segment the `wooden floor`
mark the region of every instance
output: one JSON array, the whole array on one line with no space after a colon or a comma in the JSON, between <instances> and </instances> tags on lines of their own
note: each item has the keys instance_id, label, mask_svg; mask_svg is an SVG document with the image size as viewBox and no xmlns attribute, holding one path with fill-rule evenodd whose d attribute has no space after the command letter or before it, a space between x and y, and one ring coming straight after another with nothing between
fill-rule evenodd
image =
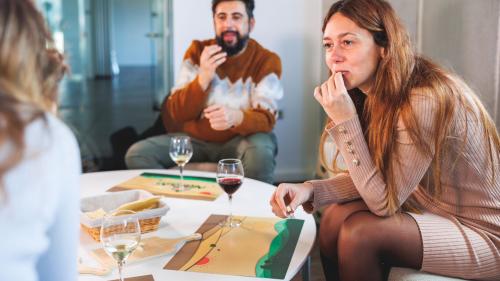
<instances>
[{"instance_id":1,"label":"wooden floor","mask_svg":"<svg viewBox=\"0 0 500 281\"><path fill-rule=\"evenodd\" d=\"M118 131L127 127L139 134L154 123L159 113L155 110L154 95L154 86L151 80L153 69L149 67L122 67L119 76L107 79L69 80L63 81L59 98L59 115L73 131L78 140L82 157L84 172L121 169L122 167L117 166L113 158L114 154L114 149L111 142L111 136ZM123 137L127 137L126 133Z\"/></svg>"}]
</instances>

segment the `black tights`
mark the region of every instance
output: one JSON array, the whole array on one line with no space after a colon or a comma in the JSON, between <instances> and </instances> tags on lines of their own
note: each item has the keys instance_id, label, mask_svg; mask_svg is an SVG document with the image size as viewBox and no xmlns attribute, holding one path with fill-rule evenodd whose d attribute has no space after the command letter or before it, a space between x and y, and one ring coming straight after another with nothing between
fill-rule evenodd
<instances>
[{"instance_id":1,"label":"black tights","mask_svg":"<svg viewBox=\"0 0 500 281\"><path fill-rule=\"evenodd\" d=\"M391 266L408 267L420 270L422 261L422 244L419 229L413 218L406 214L400 214L389 217L379 217L370 212L363 201L354 201L348 203L329 206L324 212L321 221L319 235L319 241L325 275L328 281L339 280L345 281L354 280L358 281L367 280L382 280L387 279L387 274Z\"/></svg>"}]
</instances>

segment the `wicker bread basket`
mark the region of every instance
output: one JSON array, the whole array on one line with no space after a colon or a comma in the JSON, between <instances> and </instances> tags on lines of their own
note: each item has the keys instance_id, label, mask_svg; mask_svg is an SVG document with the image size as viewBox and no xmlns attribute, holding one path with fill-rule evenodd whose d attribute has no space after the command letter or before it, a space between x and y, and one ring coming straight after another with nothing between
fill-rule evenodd
<instances>
[{"instance_id":1,"label":"wicker bread basket","mask_svg":"<svg viewBox=\"0 0 500 281\"><path fill-rule=\"evenodd\" d=\"M101 208L106 212L109 212L114 210L124 204L154 196L150 193L142 190L130 190L126 191L114 192L81 199L81 203L80 222L83 230L89 234L95 241L100 241L100 231L102 222L102 218L93 219L87 216L86 212L91 212ZM160 200L157 208L142 211L137 213L142 233L145 233L157 230L162 216L166 214L169 209L166 203Z\"/></svg>"}]
</instances>

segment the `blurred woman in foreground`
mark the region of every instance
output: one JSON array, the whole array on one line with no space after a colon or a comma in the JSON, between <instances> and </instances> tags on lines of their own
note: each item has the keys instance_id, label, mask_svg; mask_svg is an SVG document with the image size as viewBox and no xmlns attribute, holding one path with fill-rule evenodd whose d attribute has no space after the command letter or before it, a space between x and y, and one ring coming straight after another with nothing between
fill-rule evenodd
<instances>
[{"instance_id":1,"label":"blurred woman in foreground","mask_svg":"<svg viewBox=\"0 0 500 281\"><path fill-rule=\"evenodd\" d=\"M46 45L52 42L44 20L30 0L0 0L0 240L3 244L0 256L0 280L13 280L34 281L38 280L63 281L76 280L77 251L79 230L79 189L80 160L77 143L71 132L54 114L57 97L57 86L65 68L60 55L55 51L46 49Z\"/></svg>"}]
</instances>

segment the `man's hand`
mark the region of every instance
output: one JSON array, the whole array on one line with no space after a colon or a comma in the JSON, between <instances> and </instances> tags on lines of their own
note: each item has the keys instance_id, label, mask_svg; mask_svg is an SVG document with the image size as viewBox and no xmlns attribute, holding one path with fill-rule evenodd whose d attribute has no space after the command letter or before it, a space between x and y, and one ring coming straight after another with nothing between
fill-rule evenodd
<instances>
[{"instance_id":1,"label":"man's hand","mask_svg":"<svg viewBox=\"0 0 500 281\"><path fill-rule=\"evenodd\" d=\"M344 83L343 77L341 71L334 74L325 82L321 86L316 88L314 92L314 98L318 101L325 111L330 119L336 124L338 124L344 121L348 120L356 115L356 110L353 102L348 93Z\"/></svg>"},{"instance_id":2,"label":"man's hand","mask_svg":"<svg viewBox=\"0 0 500 281\"><path fill-rule=\"evenodd\" d=\"M276 190L271 197L269 202L271 206L273 213L277 216L282 218L286 218L294 213L297 207L310 200L313 194L313 189L312 184L308 183L293 184L289 183L283 183L278 186Z\"/></svg>"},{"instance_id":3,"label":"man's hand","mask_svg":"<svg viewBox=\"0 0 500 281\"><path fill-rule=\"evenodd\" d=\"M216 45L205 46L202 52L200 58L199 82L203 90L207 89L215 74L216 68L226 61L227 55L225 52L221 52L222 48Z\"/></svg>"},{"instance_id":4,"label":"man's hand","mask_svg":"<svg viewBox=\"0 0 500 281\"><path fill-rule=\"evenodd\" d=\"M209 121L212 129L221 131L222 130L226 130L234 126L238 126L243 120L243 112L238 109L232 109L222 105L213 105L208 107L203 111L204 115Z\"/></svg>"}]
</instances>

